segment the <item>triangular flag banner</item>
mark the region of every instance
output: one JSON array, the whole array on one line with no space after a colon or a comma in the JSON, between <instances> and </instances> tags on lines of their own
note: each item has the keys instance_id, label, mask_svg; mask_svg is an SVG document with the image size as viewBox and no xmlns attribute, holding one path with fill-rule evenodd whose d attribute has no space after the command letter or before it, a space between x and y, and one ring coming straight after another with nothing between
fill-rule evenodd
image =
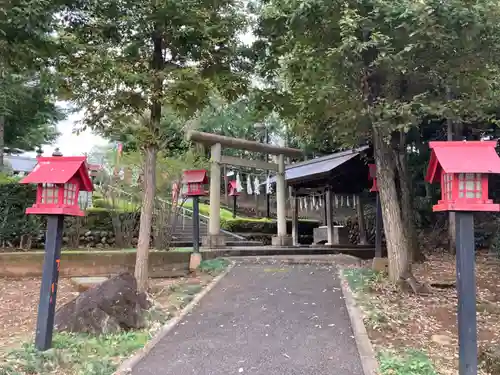
<instances>
[{"instance_id":1,"label":"triangular flag banner","mask_svg":"<svg viewBox=\"0 0 500 375\"><path fill-rule=\"evenodd\" d=\"M247 175L247 183L246 181L247 189L247 193L248 195L252 195L253 193L252 189L252 185L250 175Z\"/></svg>"},{"instance_id":2,"label":"triangular flag banner","mask_svg":"<svg viewBox=\"0 0 500 375\"><path fill-rule=\"evenodd\" d=\"M239 172L236 176L236 188L237 192L241 192L243 189L241 182L240 176Z\"/></svg>"},{"instance_id":3,"label":"triangular flag banner","mask_svg":"<svg viewBox=\"0 0 500 375\"><path fill-rule=\"evenodd\" d=\"M254 191L255 195L260 195L260 182L258 178L259 177L255 177L254 182Z\"/></svg>"}]
</instances>

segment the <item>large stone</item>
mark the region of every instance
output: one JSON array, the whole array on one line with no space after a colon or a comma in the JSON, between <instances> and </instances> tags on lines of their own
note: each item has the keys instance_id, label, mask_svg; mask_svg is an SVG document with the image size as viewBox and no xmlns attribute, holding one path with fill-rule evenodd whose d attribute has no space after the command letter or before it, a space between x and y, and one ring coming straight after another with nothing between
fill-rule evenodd
<instances>
[{"instance_id":1,"label":"large stone","mask_svg":"<svg viewBox=\"0 0 500 375\"><path fill-rule=\"evenodd\" d=\"M77 298L61 307L57 312L55 318L55 327L58 331L90 333L95 334L112 333L124 330L141 328L145 327L145 310L149 307L145 294L139 294L137 290L137 283L134 277L128 273L123 273L104 282L99 285L80 294Z\"/></svg>"},{"instance_id":2,"label":"large stone","mask_svg":"<svg viewBox=\"0 0 500 375\"><path fill-rule=\"evenodd\" d=\"M384 258L374 257L372 263L372 270L374 270L376 272L388 272L389 263L388 262L388 258Z\"/></svg>"}]
</instances>

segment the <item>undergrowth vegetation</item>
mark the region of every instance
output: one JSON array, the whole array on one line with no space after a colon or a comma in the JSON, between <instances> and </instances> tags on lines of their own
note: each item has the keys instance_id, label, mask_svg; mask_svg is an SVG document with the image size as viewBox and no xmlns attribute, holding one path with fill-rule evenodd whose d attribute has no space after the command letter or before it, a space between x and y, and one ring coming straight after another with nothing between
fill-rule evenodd
<instances>
[{"instance_id":1,"label":"undergrowth vegetation","mask_svg":"<svg viewBox=\"0 0 500 375\"><path fill-rule=\"evenodd\" d=\"M379 300L373 297L373 293L377 288L379 284L386 282L386 275L381 272L376 272L370 269L362 268L349 268L343 270L343 275L354 295L356 300L356 304L360 307L363 312L365 325L369 330L380 331L391 330L391 321L397 313L393 311L389 314L386 306L382 306ZM380 375L438 375L425 352L407 348L398 350L388 350L382 349L378 351L377 356L379 367ZM405 318L400 315L399 319Z\"/></svg>"},{"instance_id":2,"label":"undergrowth vegetation","mask_svg":"<svg viewBox=\"0 0 500 375\"><path fill-rule=\"evenodd\" d=\"M53 340L53 348L43 352L38 351L33 344L24 344L21 348L15 349L0 357L0 375L112 375L117 369L121 362L143 347L153 337L158 333L165 324L190 302L203 289L203 285L194 280L187 280L183 282L173 284L153 294L153 305L146 313L147 328L134 331L125 331L115 334L107 334L96 336L86 334L64 333L55 333ZM204 261L200 265L200 272L214 276L224 271L230 263L225 259L213 259Z\"/></svg>"}]
</instances>

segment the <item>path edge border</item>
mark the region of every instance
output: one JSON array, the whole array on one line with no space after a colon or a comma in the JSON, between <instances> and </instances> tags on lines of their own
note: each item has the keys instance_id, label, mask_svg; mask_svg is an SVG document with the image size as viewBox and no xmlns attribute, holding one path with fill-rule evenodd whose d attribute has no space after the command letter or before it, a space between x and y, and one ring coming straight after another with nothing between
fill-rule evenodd
<instances>
[{"instance_id":1,"label":"path edge border","mask_svg":"<svg viewBox=\"0 0 500 375\"><path fill-rule=\"evenodd\" d=\"M112 375L130 375L134 367L135 367L149 354L151 350L181 322L185 316L189 314L210 291L231 271L235 264L234 262L231 262L224 272L215 277L203 290L195 296L191 302L183 308L179 314L167 322L152 339L147 342L144 347L140 349L127 359L123 361Z\"/></svg>"},{"instance_id":2,"label":"path edge border","mask_svg":"<svg viewBox=\"0 0 500 375\"><path fill-rule=\"evenodd\" d=\"M343 274L343 268L339 268L339 275L341 287L351 324L352 329L362 366L364 375L375 375L379 374L378 369L378 364L373 347L367 333L362 314L355 302L355 299L346 279Z\"/></svg>"}]
</instances>

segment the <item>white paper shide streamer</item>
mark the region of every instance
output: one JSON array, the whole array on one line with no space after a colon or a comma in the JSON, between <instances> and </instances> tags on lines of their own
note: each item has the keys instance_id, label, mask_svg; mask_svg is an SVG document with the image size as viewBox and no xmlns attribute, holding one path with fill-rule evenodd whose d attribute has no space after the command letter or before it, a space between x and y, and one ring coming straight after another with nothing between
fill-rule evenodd
<instances>
[{"instance_id":1,"label":"white paper shide streamer","mask_svg":"<svg viewBox=\"0 0 500 375\"><path fill-rule=\"evenodd\" d=\"M247 175L247 184L246 182L247 188L247 193L248 195L252 195L253 194L251 178L250 179L250 175Z\"/></svg>"},{"instance_id":2,"label":"white paper shide streamer","mask_svg":"<svg viewBox=\"0 0 500 375\"><path fill-rule=\"evenodd\" d=\"M241 192L243 189L241 182L240 176L239 172L236 176L236 188L237 192Z\"/></svg>"},{"instance_id":3,"label":"white paper shide streamer","mask_svg":"<svg viewBox=\"0 0 500 375\"><path fill-rule=\"evenodd\" d=\"M254 191L255 195L260 195L260 182L258 178L259 177L255 177L254 182Z\"/></svg>"}]
</instances>

